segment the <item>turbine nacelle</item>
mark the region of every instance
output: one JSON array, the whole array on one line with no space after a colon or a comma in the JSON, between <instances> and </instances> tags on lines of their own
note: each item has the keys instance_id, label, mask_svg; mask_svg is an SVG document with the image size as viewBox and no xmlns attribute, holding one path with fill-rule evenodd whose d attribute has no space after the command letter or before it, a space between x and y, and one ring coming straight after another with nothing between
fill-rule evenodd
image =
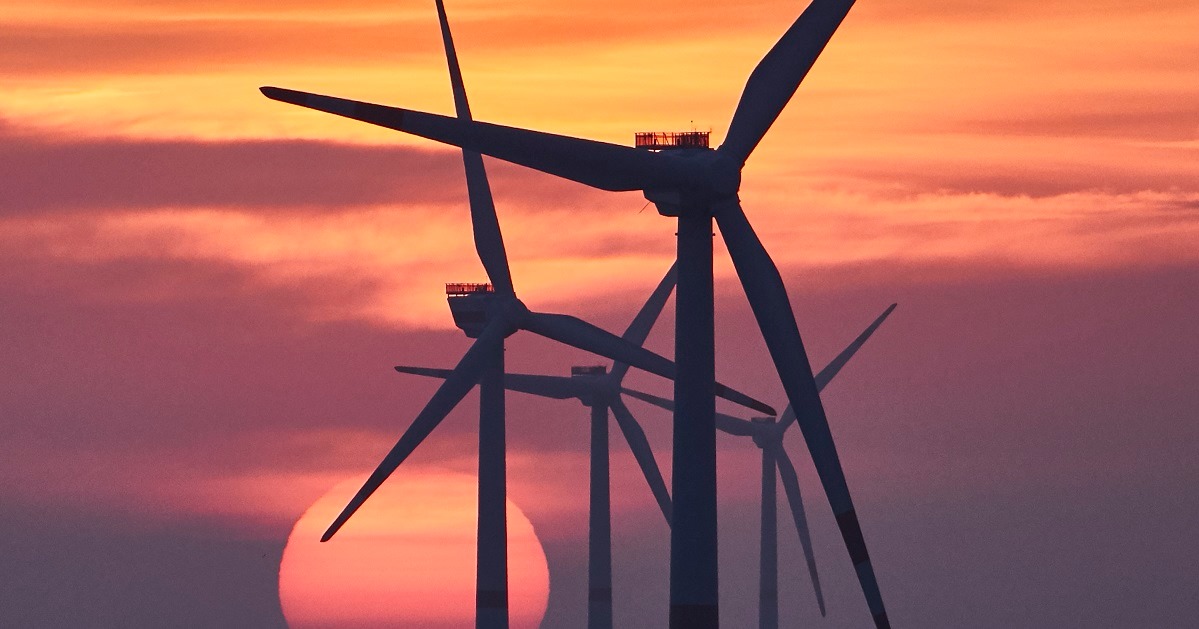
<instances>
[{"instance_id":1,"label":"turbine nacelle","mask_svg":"<svg viewBox=\"0 0 1199 629\"><path fill-rule=\"evenodd\" d=\"M586 384L581 392L577 397L584 406L593 407L601 405L605 406L609 405L611 397L620 390L612 385L613 381L605 365L591 365L589 366L571 366L571 379Z\"/></svg>"},{"instance_id":2,"label":"turbine nacelle","mask_svg":"<svg viewBox=\"0 0 1199 629\"><path fill-rule=\"evenodd\" d=\"M455 323L470 338L478 338L490 322L498 320L504 322L504 337L510 336L520 329L522 323L526 321L529 314L528 308L514 295L495 293L491 284L477 284L457 283L446 285L447 300Z\"/></svg>"},{"instance_id":3,"label":"turbine nacelle","mask_svg":"<svg viewBox=\"0 0 1199 629\"><path fill-rule=\"evenodd\" d=\"M775 417L755 417L750 420L752 427L752 440L757 447L764 449L780 444L785 430L787 426L776 421Z\"/></svg>"},{"instance_id":4,"label":"turbine nacelle","mask_svg":"<svg viewBox=\"0 0 1199 629\"><path fill-rule=\"evenodd\" d=\"M720 151L702 148L688 148L657 153L661 159L673 162L667 170L675 176L665 185L648 187L642 191L646 199L653 202L662 216L676 217L686 213L711 214L715 208L730 203L739 203L737 195L741 179L741 165Z\"/></svg>"}]
</instances>

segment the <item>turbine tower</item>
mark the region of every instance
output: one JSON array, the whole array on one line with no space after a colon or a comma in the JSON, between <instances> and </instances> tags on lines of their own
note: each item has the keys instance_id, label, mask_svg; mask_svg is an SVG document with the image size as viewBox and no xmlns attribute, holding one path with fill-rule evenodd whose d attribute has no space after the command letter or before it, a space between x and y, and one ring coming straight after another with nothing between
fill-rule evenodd
<instances>
[{"instance_id":1,"label":"turbine tower","mask_svg":"<svg viewBox=\"0 0 1199 629\"><path fill-rule=\"evenodd\" d=\"M751 438L762 451L759 605L759 629L778 629L777 499L776 476L781 479L791 510L821 615L825 616L825 605L816 566L796 471L783 446L783 439L789 426L797 420L792 407L788 406L777 423L773 417L759 417L747 420L716 412L716 425L719 430L728 434ZM840 371L895 309L896 304L892 304L815 376L817 387L821 391ZM673 410L674 406L670 400L632 390L624 390L628 395L667 410Z\"/></svg>"},{"instance_id":2,"label":"turbine tower","mask_svg":"<svg viewBox=\"0 0 1199 629\"><path fill-rule=\"evenodd\" d=\"M612 629L611 519L608 427L609 409L616 418L618 427L629 446L668 524L671 518L671 501L669 493L644 432L620 397L623 380L629 369L627 364L616 362L609 373L604 366L573 367L571 377L504 373L505 389L553 399L576 399L589 408L591 424L588 559L588 629ZM638 347L643 344L673 289L676 274L673 265L621 337ZM451 374L449 370L410 366L396 366L398 372L444 379Z\"/></svg>"},{"instance_id":3,"label":"turbine tower","mask_svg":"<svg viewBox=\"0 0 1199 629\"><path fill-rule=\"evenodd\" d=\"M811 455L876 627L883 629L890 626L862 532L790 301L779 271L745 215L738 198L742 167L797 89L852 6L855 0L813 0L751 73L732 118L726 139L719 148L689 147L666 151L648 150L273 87L260 88L266 97L375 124L495 157L604 190L642 191L662 215L677 219L676 361L672 491L675 519L671 530L670 621L671 629L709 629L719 627L718 585L713 274L713 219L718 226Z\"/></svg>"}]
</instances>

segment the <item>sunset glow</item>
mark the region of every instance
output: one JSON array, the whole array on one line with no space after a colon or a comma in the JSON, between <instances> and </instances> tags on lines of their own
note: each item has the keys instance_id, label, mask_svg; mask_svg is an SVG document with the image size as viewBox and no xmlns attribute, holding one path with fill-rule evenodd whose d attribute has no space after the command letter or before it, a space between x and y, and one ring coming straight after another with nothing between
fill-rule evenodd
<instances>
[{"instance_id":1,"label":"sunset glow","mask_svg":"<svg viewBox=\"0 0 1199 629\"><path fill-rule=\"evenodd\" d=\"M1045 13L1024 2L943 14L935 6L861 3L744 174L746 207L769 244L800 237L818 246L772 248L781 265L794 269L882 260L995 259L1019 266L1148 263L1194 254L1180 243L1199 234L1193 224L1169 221L1170 237L1159 242L1160 220L1197 199L1181 182L1193 178L1199 122L1172 112L1193 111L1197 70L1179 60L1194 52L1199 10L1189 3L1167 2L1145 11L1114 4L1097 14L1089 3L1066 2ZM360 1L331 13L318 3L266 8L172 2L119 4L55 3L37 11L18 4L7 13L21 35L0 45L9 72L0 75L0 132L41 146L84 139L154 151L153 142L176 141L171 150L221 153L231 140L308 139L352 144L364 152L395 145L451 157L453 152L411 136L269 102L254 89L265 82L445 113L450 102L434 14L427 6ZM648 4L587 2L452 6L467 81L477 118L624 143L639 129L712 127L718 143L747 72L795 11L792 2L771 2L748 11L671 2ZM378 286L379 300L312 313L315 318L360 317L403 325L446 326L434 296L423 300L419 287L478 268L459 230L461 174L447 165L430 170L416 154L398 173L407 178L418 169L436 198L378 193L363 199L361 179L338 160L302 164L304 170L354 192L316 204L337 216L279 216L312 203L275 194L270 219L242 201L190 198L185 177L225 186L239 167L253 168L262 182L305 178L294 159L270 161L267 153L245 165L206 160L192 170L141 183L133 167L130 193L146 184L173 193L79 235L47 232L18 218L6 220L5 233L36 255L211 259L251 268L267 282L353 274ZM567 264L617 288L649 258L665 262L671 250L667 226L652 216L632 216L645 203L636 195L600 194L520 169L497 166L497 201L520 285L530 297L572 290L555 280ZM630 239L639 245L577 255L579 244ZM573 227L547 242L546 227L565 220ZM846 239L846 221L869 226Z\"/></svg>"},{"instance_id":2,"label":"sunset glow","mask_svg":"<svg viewBox=\"0 0 1199 629\"><path fill-rule=\"evenodd\" d=\"M471 625L474 619L475 509L477 479L466 474L422 471L400 474L375 494L372 499L334 539L320 544L320 535L362 483L358 477L339 484L308 509L292 529L279 571L279 589L284 612L292 629L361 629L405 626L432 629L449 629ZM515 505L508 502L509 597L513 629L536 629L545 611L549 582L545 555L530 522Z\"/></svg>"}]
</instances>

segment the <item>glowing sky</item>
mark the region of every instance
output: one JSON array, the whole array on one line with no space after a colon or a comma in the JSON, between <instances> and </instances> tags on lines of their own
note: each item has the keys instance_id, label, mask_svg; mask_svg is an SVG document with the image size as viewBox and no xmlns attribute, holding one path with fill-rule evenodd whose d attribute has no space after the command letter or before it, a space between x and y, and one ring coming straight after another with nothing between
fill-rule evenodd
<instances>
[{"instance_id":1,"label":"glowing sky","mask_svg":"<svg viewBox=\"0 0 1199 629\"><path fill-rule=\"evenodd\" d=\"M398 477L381 488L335 543L320 543L321 535L366 478L349 478L321 498L302 516L290 534L280 568L280 597L287 622L294 629L323 629L331 627L380 628L402 626L450 629L473 625L475 601L476 521L474 516L478 475L420 471ZM510 605L512 629L536 629L545 611L549 581L544 553L529 521L514 503L508 502Z\"/></svg>"},{"instance_id":2,"label":"glowing sky","mask_svg":"<svg viewBox=\"0 0 1199 629\"><path fill-rule=\"evenodd\" d=\"M389 372L396 362L450 366L466 343L451 327L440 283L483 279L466 228L461 164L455 152L400 134L268 101L256 89L265 83L446 113L453 111L432 2L194 2L178 0L0 0L0 349L0 514L7 529L2 626L168 625L176 612L219 627L235 617L261 627L281 623L272 572L291 524L329 487L372 466L429 396L430 385ZM995 626L1146 625L1167 626L1198 611L1172 589L1195 574L1167 540L1199 519L1194 499L1178 489L1199 476L1183 455L1196 440L1196 336L1190 320L1199 304L1199 5L1191 1L974 0L953 2L861 0L746 168L741 198L785 276L817 365L890 302L902 307L827 396L838 438L887 599L906 626L958 626L962 610L993 606ZM448 3L475 118L626 144L636 130L710 129L719 143L751 67L803 7L795 2L720 3L603 1L468 2ZM519 168L488 163L518 292L530 306L584 315L612 330L621 329L673 256L673 225L636 194L599 193ZM546 541L553 586L546 626L577 617L585 518L584 409L514 398L510 474L513 496ZM619 614L661 613L664 528L640 479L619 450L614 456ZM766 400L780 397L723 251L717 252L720 377ZM726 613L751 615L755 517L725 522ZM813 522L835 624L861 621L860 599L819 505ZM471 469L473 396L411 463ZM722 502L754 504L753 451L722 441ZM507 356L516 369L561 372L585 356L514 336ZM669 429L665 418L636 407L664 467L669 470ZM805 582L798 597L783 617L811 617ZM1079 612L1081 601L1158 601ZM1072 591L1045 586L1077 572L1091 575ZM1122 547L1103 558L1062 540ZM668 320L649 345L670 352ZM976 572L963 557L997 561ZM1005 604L975 600L998 589ZM168 588L172 571L193 575Z\"/></svg>"}]
</instances>

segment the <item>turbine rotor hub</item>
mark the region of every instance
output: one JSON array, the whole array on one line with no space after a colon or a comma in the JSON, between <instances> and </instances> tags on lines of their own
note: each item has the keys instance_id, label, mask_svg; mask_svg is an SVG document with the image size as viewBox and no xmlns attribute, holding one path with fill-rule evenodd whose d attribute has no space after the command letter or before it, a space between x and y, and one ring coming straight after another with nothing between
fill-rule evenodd
<instances>
[{"instance_id":1,"label":"turbine rotor hub","mask_svg":"<svg viewBox=\"0 0 1199 629\"><path fill-rule=\"evenodd\" d=\"M510 336L520 329L530 313L529 309L525 306L521 300L514 295L506 295L496 299L493 308L496 316L502 319L505 324L504 337Z\"/></svg>"}]
</instances>

